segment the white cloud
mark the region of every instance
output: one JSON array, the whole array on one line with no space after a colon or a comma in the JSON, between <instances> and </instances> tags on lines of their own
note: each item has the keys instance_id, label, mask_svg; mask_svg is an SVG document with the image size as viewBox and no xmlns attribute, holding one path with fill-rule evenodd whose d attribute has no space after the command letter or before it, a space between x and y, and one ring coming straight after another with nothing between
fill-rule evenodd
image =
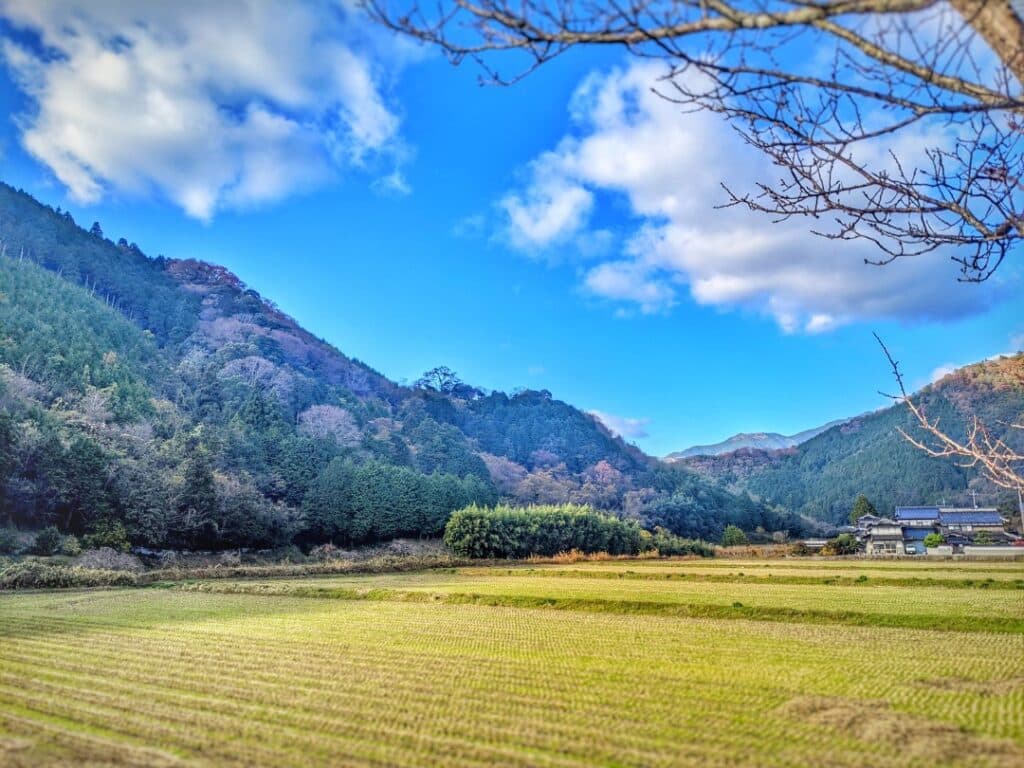
<instances>
[{"instance_id":1,"label":"white cloud","mask_svg":"<svg viewBox=\"0 0 1024 768\"><path fill-rule=\"evenodd\" d=\"M34 103L33 112L20 118L21 140L27 151L50 168L78 202L96 202L109 191L166 196L189 215L206 221L223 207L243 207L276 199L327 180L345 166L366 166L372 161L397 162L399 118L381 93L373 43L360 28L366 24L354 11L324 0L295 3L284 0L184 0L173 3L127 3L116 0L0 0L0 15L15 28L31 33L2 41L2 56L17 82ZM380 182L398 193L407 185L397 169ZM39 44L23 42L33 35Z\"/></svg>"},{"instance_id":2,"label":"white cloud","mask_svg":"<svg viewBox=\"0 0 1024 768\"><path fill-rule=\"evenodd\" d=\"M375 192L381 195L391 197L405 197L412 194L413 189L399 169L395 169L390 174L380 177L373 182L371 186Z\"/></svg>"},{"instance_id":3,"label":"white cloud","mask_svg":"<svg viewBox=\"0 0 1024 768\"><path fill-rule=\"evenodd\" d=\"M960 366L950 363L945 363L935 368L930 374L928 379L928 383L934 383L957 370Z\"/></svg>"},{"instance_id":4,"label":"white cloud","mask_svg":"<svg viewBox=\"0 0 1024 768\"><path fill-rule=\"evenodd\" d=\"M619 301L631 302L640 306L642 312L649 314L671 307L675 300L675 293L673 289L655 278L640 264L634 261L616 261L603 263L586 272L583 285L592 293Z\"/></svg>"},{"instance_id":5,"label":"white cloud","mask_svg":"<svg viewBox=\"0 0 1024 768\"><path fill-rule=\"evenodd\" d=\"M700 305L750 308L770 315L785 332L821 333L861 318L894 318L908 320L948 318L985 310L1007 270L987 286L957 284L956 266L937 255L901 260L882 268L864 264L864 259L879 256L866 241L838 242L811 235L809 220L795 219L774 224L770 218L739 207L714 208L726 200L721 184L745 191L778 174L761 154L746 145L719 116L706 112L686 113L651 90L665 70L659 62L639 61L626 68L587 76L569 103L574 127L553 149L540 155L530 164L524 187L508 194L501 203L507 214L508 241L529 252L555 244L579 242L597 227L597 193L620 197L640 223L625 238L621 252L582 273L585 291L650 313L670 309L683 289ZM920 152L930 138L914 134L901 137L901 152ZM891 162L881 150L877 162Z\"/></svg>"},{"instance_id":6,"label":"white cloud","mask_svg":"<svg viewBox=\"0 0 1024 768\"><path fill-rule=\"evenodd\" d=\"M564 241L581 230L593 205L593 195L584 186L568 181L569 177L558 168L558 157L550 153L538 159L533 165L531 185L522 193L511 193L499 202L499 206L507 214L509 223L508 231L512 244L524 250L539 249Z\"/></svg>"},{"instance_id":7,"label":"white cloud","mask_svg":"<svg viewBox=\"0 0 1024 768\"><path fill-rule=\"evenodd\" d=\"M597 410L590 410L589 414L597 419L613 433L624 438L633 439L645 438L649 435L647 428L651 420L647 418L620 417Z\"/></svg>"},{"instance_id":8,"label":"white cloud","mask_svg":"<svg viewBox=\"0 0 1024 768\"><path fill-rule=\"evenodd\" d=\"M950 362L944 363L936 367L929 375L927 382L919 384L917 388L926 384L933 384L947 375L965 366L978 362L977 359L959 364ZM1011 335L1008 340L1008 348L1004 351L989 356L984 360L991 361L997 360L1002 357L1011 357L1024 350L1024 333Z\"/></svg>"}]
</instances>

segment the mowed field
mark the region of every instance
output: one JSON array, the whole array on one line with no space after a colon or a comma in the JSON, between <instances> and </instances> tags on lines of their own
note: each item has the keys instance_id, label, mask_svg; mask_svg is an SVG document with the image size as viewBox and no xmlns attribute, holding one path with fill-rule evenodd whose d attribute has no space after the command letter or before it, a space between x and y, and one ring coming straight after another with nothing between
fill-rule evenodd
<instances>
[{"instance_id":1,"label":"mowed field","mask_svg":"<svg viewBox=\"0 0 1024 768\"><path fill-rule=\"evenodd\" d=\"M0 765L678 765L839 766L1024 765L1024 564L1019 564L783 561L637 561L459 569L394 575L191 582L146 588L0 595Z\"/></svg>"}]
</instances>

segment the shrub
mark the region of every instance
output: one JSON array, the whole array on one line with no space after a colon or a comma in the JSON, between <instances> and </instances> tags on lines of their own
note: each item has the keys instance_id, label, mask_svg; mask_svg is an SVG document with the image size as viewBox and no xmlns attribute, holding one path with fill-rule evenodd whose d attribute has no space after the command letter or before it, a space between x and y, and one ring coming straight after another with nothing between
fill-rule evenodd
<instances>
[{"instance_id":1,"label":"shrub","mask_svg":"<svg viewBox=\"0 0 1024 768\"><path fill-rule=\"evenodd\" d=\"M586 560L589 556L585 553L577 549L573 549L567 552L563 552L553 555L550 560L559 564L570 564L580 562ZM594 558L603 559L610 557L607 553L594 553Z\"/></svg>"},{"instance_id":2,"label":"shrub","mask_svg":"<svg viewBox=\"0 0 1024 768\"><path fill-rule=\"evenodd\" d=\"M78 557L74 564L77 568L104 571L130 571L141 572L144 568L141 560L136 556L106 547L104 548L86 550Z\"/></svg>"},{"instance_id":3,"label":"shrub","mask_svg":"<svg viewBox=\"0 0 1024 768\"><path fill-rule=\"evenodd\" d=\"M110 548L122 552L127 552L130 547L127 531L122 522L114 520L104 520L96 523L89 534L84 537L83 544L88 549Z\"/></svg>"},{"instance_id":4,"label":"shrub","mask_svg":"<svg viewBox=\"0 0 1024 768\"><path fill-rule=\"evenodd\" d=\"M62 543L63 537L55 526L49 526L39 531L36 536L30 550L32 554L47 556L55 554L59 549Z\"/></svg>"},{"instance_id":5,"label":"shrub","mask_svg":"<svg viewBox=\"0 0 1024 768\"><path fill-rule=\"evenodd\" d=\"M343 555L343 551L331 543L326 543L321 545L313 547L309 552L309 556L316 561L325 561L335 559L340 559Z\"/></svg>"},{"instance_id":6,"label":"shrub","mask_svg":"<svg viewBox=\"0 0 1024 768\"><path fill-rule=\"evenodd\" d=\"M744 545L748 543L747 537L741 529L735 525L731 524L724 529L722 540L722 545L726 547Z\"/></svg>"},{"instance_id":7,"label":"shrub","mask_svg":"<svg viewBox=\"0 0 1024 768\"><path fill-rule=\"evenodd\" d=\"M79 555L83 549L77 537L73 535L69 535L63 538L60 548L60 553L67 556L73 557Z\"/></svg>"},{"instance_id":8,"label":"shrub","mask_svg":"<svg viewBox=\"0 0 1024 768\"><path fill-rule=\"evenodd\" d=\"M827 555L847 555L856 553L859 549L859 543L854 535L847 533L843 533L828 541L826 545L822 550L822 554Z\"/></svg>"},{"instance_id":9,"label":"shrub","mask_svg":"<svg viewBox=\"0 0 1024 768\"><path fill-rule=\"evenodd\" d=\"M457 556L475 558L520 558L532 555L549 556L574 550L584 553L607 552L611 554L638 554L643 548L642 530L636 521L625 521L596 511L589 507L568 504L524 507L499 506L494 508L483 508L473 505L456 511L446 525L444 540Z\"/></svg>"},{"instance_id":10,"label":"shrub","mask_svg":"<svg viewBox=\"0 0 1024 768\"><path fill-rule=\"evenodd\" d=\"M16 529L6 528L0 528L0 554L15 554L20 548Z\"/></svg>"},{"instance_id":11,"label":"shrub","mask_svg":"<svg viewBox=\"0 0 1024 768\"><path fill-rule=\"evenodd\" d=\"M703 541L692 539L688 539L678 536L663 528L657 527L649 539L651 548L655 550L661 555L666 557L675 556L695 555L703 557L714 557L714 547Z\"/></svg>"},{"instance_id":12,"label":"shrub","mask_svg":"<svg viewBox=\"0 0 1024 768\"><path fill-rule=\"evenodd\" d=\"M994 543L994 537L990 531L983 530L974 535L973 544L982 545L988 545Z\"/></svg>"},{"instance_id":13,"label":"shrub","mask_svg":"<svg viewBox=\"0 0 1024 768\"><path fill-rule=\"evenodd\" d=\"M0 590L35 588L43 589L78 587L113 586L127 586L136 584L136 577L131 573L96 570L88 570L60 565L55 565L35 560L30 560L12 564L0 571Z\"/></svg>"},{"instance_id":14,"label":"shrub","mask_svg":"<svg viewBox=\"0 0 1024 768\"><path fill-rule=\"evenodd\" d=\"M944 542L942 535L936 532L932 532L925 537L923 541L925 548L934 548L943 544Z\"/></svg>"}]
</instances>

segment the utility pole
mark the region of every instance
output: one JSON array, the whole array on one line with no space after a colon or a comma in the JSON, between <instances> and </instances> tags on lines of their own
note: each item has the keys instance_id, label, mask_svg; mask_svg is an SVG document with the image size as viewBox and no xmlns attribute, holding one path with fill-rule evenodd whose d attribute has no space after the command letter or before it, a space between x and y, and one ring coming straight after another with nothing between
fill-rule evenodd
<instances>
[{"instance_id":1,"label":"utility pole","mask_svg":"<svg viewBox=\"0 0 1024 768\"><path fill-rule=\"evenodd\" d=\"M1021 520L1021 532L1024 536L1024 496L1022 496L1022 485L1018 483L1017 487L1018 501L1018 508Z\"/></svg>"}]
</instances>

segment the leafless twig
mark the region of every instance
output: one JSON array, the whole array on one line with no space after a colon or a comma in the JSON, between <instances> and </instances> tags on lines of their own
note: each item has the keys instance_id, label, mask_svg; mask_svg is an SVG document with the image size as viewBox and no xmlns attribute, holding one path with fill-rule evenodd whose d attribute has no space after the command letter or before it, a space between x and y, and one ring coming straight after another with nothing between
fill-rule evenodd
<instances>
[{"instance_id":1,"label":"leafless twig","mask_svg":"<svg viewBox=\"0 0 1024 768\"><path fill-rule=\"evenodd\" d=\"M729 119L747 142L765 154L779 170L779 177L748 190L727 190L727 204L744 206L777 219L809 216L818 235L838 240L867 239L880 249L874 265L943 249L959 264L964 281L986 281L1024 239L1024 16L1013 0L606 0L443 0L429 7L417 1L395 12L382 0L364 0L372 16L393 29L439 47L457 64L468 58L480 64L488 82L511 84L575 46L619 46L638 56L663 58L669 66L656 91L685 109L709 109ZM513 67L511 75L501 74L494 63L497 52Z\"/></svg>"}]
</instances>

